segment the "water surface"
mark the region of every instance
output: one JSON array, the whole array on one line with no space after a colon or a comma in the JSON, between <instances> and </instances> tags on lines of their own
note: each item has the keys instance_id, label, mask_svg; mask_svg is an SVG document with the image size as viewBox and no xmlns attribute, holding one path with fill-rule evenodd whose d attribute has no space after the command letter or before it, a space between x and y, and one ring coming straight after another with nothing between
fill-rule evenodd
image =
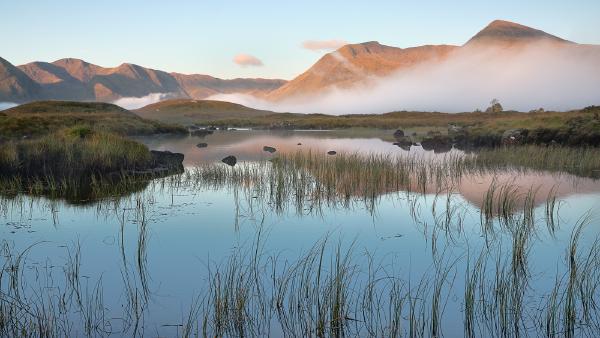
<instances>
[{"instance_id":1,"label":"water surface","mask_svg":"<svg viewBox=\"0 0 600 338\"><path fill-rule=\"evenodd\" d=\"M590 249L600 232L600 181L563 174L534 171L473 174L463 178L452 193L436 193L434 188L418 194L401 191L386 191L376 198L376 209L359 202L347 205L325 206L318 210L276 210L276 206L230 186L206 186L175 184L176 178L157 179L142 191L81 205L25 195L2 198L0 221L5 225L0 230L5 245L4 266L26 248L21 281L25 292L31 296L46 289L68 289L64 276L79 249L82 298L107 312L102 318L95 318L96 334L174 336L182 334L182 327L194 302L202 302L210 276L236 252L251 253L253 243L260 237L263 256L275 256L282 262L280 269L296 260L327 237L331 253L339 243L344 248L352 247L353 262L361 270L368 270L367 252L386 273L406 282L407 289L429 280L428 298L442 270L448 273L441 281L443 309L441 327L447 337L463 335L465 272L485 249L495 253L488 258L490 281L498 261L510 263L514 234L499 228L493 235L482 230L481 209L485 202L485 195L492 182L509 182L517 187L517 209L522 210L526 192L534 187L538 189L534 199L535 234L528 238L526 302L539 306L556 285L556 276L563 278L568 270L566 253L575 228L583 215L592 213L579 240L580 253ZM205 137L159 137L142 139L150 148L184 153L187 171L200 164L218 162L227 155L235 155L241 163L268 159L280 153L297 151L375 153L397 156L418 153L424 156L443 156L414 145L409 152L393 145L389 135L375 132L371 135L321 131L292 132L244 131L220 131ZM546 225L547 198L553 190L557 199L557 229L549 231ZM131 298L132 293L146 302L138 322L134 320ZM283 333L273 315L271 332L276 336ZM81 334L86 329L76 321L72 330ZM277 148L275 155L262 151L263 145ZM356 284L367 279L363 274L356 274ZM200 141L209 144L206 148L195 147ZM93 291L103 290L101 297Z\"/></svg>"}]
</instances>

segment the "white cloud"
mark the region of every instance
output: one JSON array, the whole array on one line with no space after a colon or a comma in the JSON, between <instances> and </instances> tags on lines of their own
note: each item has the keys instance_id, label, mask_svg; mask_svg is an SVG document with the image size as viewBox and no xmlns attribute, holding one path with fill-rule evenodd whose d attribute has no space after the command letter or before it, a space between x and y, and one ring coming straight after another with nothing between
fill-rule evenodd
<instances>
[{"instance_id":1,"label":"white cloud","mask_svg":"<svg viewBox=\"0 0 600 338\"><path fill-rule=\"evenodd\" d=\"M8 109L14 107L18 105L17 103L9 102L0 102L0 111Z\"/></svg>"},{"instance_id":2,"label":"white cloud","mask_svg":"<svg viewBox=\"0 0 600 338\"><path fill-rule=\"evenodd\" d=\"M335 50L347 44L347 42L343 40L308 40L303 42L302 47L314 51L330 51Z\"/></svg>"},{"instance_id":3,"label":"white cloud","mask_svg":"<svg viewBox=\"0 0 600 338\"><path fill-rule=\"evenodd\" d=\"M244 67L249 66L263 66L263 62L261 60L254 56L247 54L239 54L234 57L233 62L239 65Z\"/></svg>"},{"instance_id":4,"label":"white cloud","mask_svg":"<svg viewBox=\"0 0 600 338\"><path fill-rule=\"evenodd\" d=\"M505 109L525 111L542 107L548 110L567 110L600 104L600 48L593 46L576 46L558 49L553 45L537 44L518 52L493 49L464 49L457 52L444 61L427 63L383 78L370 78L367 85L346 89L331 88L315 95L290 99L279 102L271 102L244 95L221 95L213 98L238 103L261 109L306 113L349 114L358 113L380 113L403 110L458 112L485 109L493 98L499 99Z\"/></svg>"},{"instance_id":5,"label":"white cloud","mask_svg":"<svg viewBox=\"0 0 600 338\"><path fill-rule=\"evenodd\" d=\"M116 100L112 102L112 103L122 107L126 109L137 109L153 103L168 99L173 97L173 94L167 93L152 93L143 97L124 97Z\"/></svg>"}]
</instances>

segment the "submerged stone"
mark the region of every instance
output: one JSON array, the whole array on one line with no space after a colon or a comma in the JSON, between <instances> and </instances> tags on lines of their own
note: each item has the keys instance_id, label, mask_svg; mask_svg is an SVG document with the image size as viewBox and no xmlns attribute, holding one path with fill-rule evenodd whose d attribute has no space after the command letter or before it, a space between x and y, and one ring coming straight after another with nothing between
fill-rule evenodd
<instances>
[{"instance_id":1,"label":"submerged stone","mask_svg":"<svg viewBox=\"0 0 600 338\"><path fill-rule=\"evenodd\" d=\"M335 151L328 151L327 154L330 155L335 155L338 153Z\"/></svg>"},{"instance_id":2,"label":"submerged stone","mask_svg":"<svg viewBox=\"0 0 600 338\"><path fill-rule=\"evenodd\" d=\"M196 147L201 148L205 148L209 145L206 143L198 143L196 146Z\"/></svg>"}]
</instances>

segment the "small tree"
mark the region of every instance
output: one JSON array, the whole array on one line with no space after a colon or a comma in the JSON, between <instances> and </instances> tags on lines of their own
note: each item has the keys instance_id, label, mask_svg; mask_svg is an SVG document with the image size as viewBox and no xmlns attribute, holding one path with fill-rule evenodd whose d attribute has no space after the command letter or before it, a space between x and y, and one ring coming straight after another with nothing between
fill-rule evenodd
<instances>
[{"instance_id":1,"label":"small tree","mask_svg":"<svg viewBox=\"0 0 600 338\"><path fill-rule=\"evenodd\" d=\"M490 108L489 106L486 110L487 113L499 113L503 111L503 108L499 101L499 100L494 98L490 103Z\"/></svg>"}]
</instances>

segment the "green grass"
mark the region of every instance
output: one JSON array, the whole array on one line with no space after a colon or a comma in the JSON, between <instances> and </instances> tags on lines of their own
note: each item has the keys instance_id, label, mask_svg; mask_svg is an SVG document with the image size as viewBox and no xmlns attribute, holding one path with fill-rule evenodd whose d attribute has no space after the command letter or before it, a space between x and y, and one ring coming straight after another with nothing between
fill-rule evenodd
<instances>
[{"instance_id":1,"label":"green grass","mask_svg":"<svg viewBox=\"0 0 600 338\"><path fill-rule=\"evenodd\" d=\"M503 131L520 128L527 129L530 133L525 143L546 144L554 141L560 144L569 145L600 145L600 107L589 107L584 109L564 112L533 112L527 113L510 111L495 114L478 112L452 114L436 112L394 112L383 114L333 116L321 114L299 114L283 113L247 118L235 118L229 117L225 114L220 119L197 121L205 124L218 126L286 129L337 129L354 128L399 129L415 131L422 136L426 135L427 131L446 131L450 123L465 128L465 136L476 144L497 145L500 141Z\"/></svg>"},{"instance_id":2,"label":"green grass","mask_svg":"<svg viewBox=\"0 0 600 338\"><path fill-rule=\"evenodd\" d=\"M176 99L172 100L166 100L143 107L134 111L135 113L144 118L152 119L163 122L185 124L185 125L198 124L226 116L229 118L252 118L274 114L271 111L259 110L233 103L220 101L204 100Z\"/></svg>"},{"instance_id":3,"label":"green grass","mask_svg":"<svg viewBox=\"0 0 600 338\"><path fill-rule=\"evenodd\" d=\"M128 170L147 168L152 165L152 156L147 147L139 143L114 134L94 131L84 126L75 126L37 139L6 142L0 150L0 172L2 176L39 177L57 177L62 178L79 177L84 175L103 174Z\"/></svg>"},{"instance_id":4,"label":"green grass","mask_svg":"<svg viewBox=\"0 0 600 338\"><path fill-rule=\"evenodd\" d=\"M115 133L123 135L145 135L163 133L187 133L186 129L180 126L144 119L118 106L106 103L51 101L40 101L22 105L0 112L0 140L25 137L37 137L49 134L60 129L81 125L87 126L95 130Z\"/></svg>"}]
</instances>

